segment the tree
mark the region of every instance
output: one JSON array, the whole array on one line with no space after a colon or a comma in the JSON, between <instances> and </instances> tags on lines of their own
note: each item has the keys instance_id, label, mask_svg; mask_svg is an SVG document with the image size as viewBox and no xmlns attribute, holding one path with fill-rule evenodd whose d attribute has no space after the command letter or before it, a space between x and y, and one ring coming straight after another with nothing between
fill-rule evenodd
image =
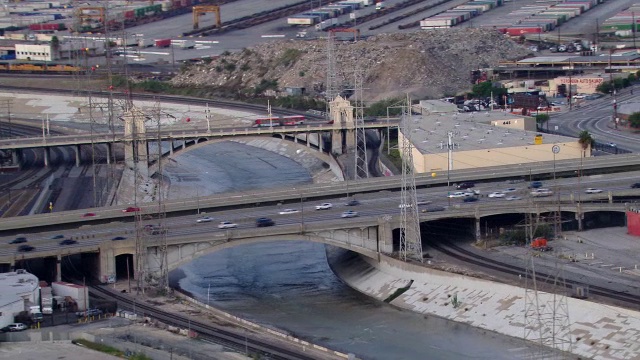
<instances>
[{"instance_id":1,"label":"tree","mask_svg":"<svg viewBox=\"0 0 640 360\"><path fill-rule=\"evenodd\" d=\"M636 128L640 128L640 112L635 112L630 115L628 120L630 124L631 127Z\"/></svg>"},{"instance_id":2,"label":"tree","mask_svg":"<svg viewBox=\"0 0 640 360\"><path fill-rule=\"evenodd\" d=\"M594 142L593 138L589 132L585 130L584 130L579 133L579 138L578 142L581 146L583 151L583 156L585 156L584 154L586 150L587 149L593 146Z\"/></svg>"},{"instance_id":3,"label":"tree","mask_svg":"<svg viewBox=\"0 0 640 360\"><path fill-rule=\"evenodd\" d=\"M537 114L536 117L536 121L540 129L549 119L550 118L548 114Z\"/></svg>"},{"instance_id":4,"label":"tree","mask_svg":"<svg viewBox=\"0 0 640 360\"><path fill-rule=\"evenodd\" d=\"M492 93L494 97L504 95L507 93L507 89L503 88L498 88L493 86L492 82L486 81L474 85L472 89L472 94L476 97L490 97Z\"/></svg>"}]
</instances>

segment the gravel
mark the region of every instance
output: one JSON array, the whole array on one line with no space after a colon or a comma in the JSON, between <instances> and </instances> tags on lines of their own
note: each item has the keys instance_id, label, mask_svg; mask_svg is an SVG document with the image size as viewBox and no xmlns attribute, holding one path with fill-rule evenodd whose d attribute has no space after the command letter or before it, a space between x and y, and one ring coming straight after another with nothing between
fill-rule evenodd
<instances>
[{"instance_id":1,"label":"gravel","mask_svg":"<svg viewBox=\"0 0 640 360\"><path fill-rule=\"evenodd\" d=\"M454 28L415 32L408 34L382 34L358 41L336 41L337 82L345 88L352 87L356 69L362 72L364 80L364 95L366 102L404 96L408 92L413 98L430 99L460 93L471 89L470 72L476 69L495 66L502 60L513 60L523 58L530 54L529 50L491 29ZM188 87L216 87L220 93L254 95L254 89L262 82L276 80L280 92L286 87L303 87L308 95L321 96L326 81L327 59L326 53L327 41L322 39L305 41L297 40L282 40L259 45L213 59L209 64L205 61L189 66L171 81L174 85Z\"/></svg>"}]
</instances>

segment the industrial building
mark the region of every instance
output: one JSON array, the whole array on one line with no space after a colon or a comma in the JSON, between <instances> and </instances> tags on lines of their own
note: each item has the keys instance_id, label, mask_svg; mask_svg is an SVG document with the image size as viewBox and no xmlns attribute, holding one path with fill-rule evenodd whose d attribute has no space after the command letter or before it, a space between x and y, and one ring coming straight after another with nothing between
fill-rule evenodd
<instances>
[{"instance_id":1,"label":"industrial building","mask_svg":"<svg viewBox=\"0 0 640 360\"><path fill-rule=\"evenodd\" d=\"M0 328L8 325L14 322L14 317L20 313L26 310L27 304L35 304L39 303L39 283L38 278L34 275L20 269L14 272L9 272L0 274Z\"/></svg>"},{"instance_id":2,"label":"industrial building","mask_svg":"<svg viewBox=\"0 0 640 360\"><path fill-rule=\"evenodd\" d=\"M398 136L401 147L407 137L413 144L413 162L415 171L421 173L447 170L449 162L448 141L450 132L453 146L451 160L452 165L451 170L518 164L523 164L553 160L552 146L558 145L560 150L555 156L555 160L578 159L582 156L582 148L577 139L573 138L536 132L535 118L516 115L501 111L492 111L488 112L424 114L420 116L413 116L410 125L410 135L405 134L404 123ZM585 153L589 156L590 148Z\"/></svg>"}]
</instances>

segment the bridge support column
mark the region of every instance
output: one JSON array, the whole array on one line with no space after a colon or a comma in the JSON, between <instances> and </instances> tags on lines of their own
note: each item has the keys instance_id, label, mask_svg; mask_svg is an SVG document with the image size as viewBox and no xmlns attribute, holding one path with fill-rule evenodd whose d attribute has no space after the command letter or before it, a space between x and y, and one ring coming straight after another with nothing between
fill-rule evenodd
<instances>
[{"instance_id":1,"label":"bridge support column","mask_svg":"<svg viewBox=\"0 0 640 360\"><path fill-rule=\"evenodd\" d=\"M47 167L49 166L50 162L50 149L49 147L45 147L44 150L44 166Z\"/></svg>"},{"instance_id":2,"label":"bridge support column","mask_svg":"<svg viewBox=\"0 0 640 360\"><path fill-rule=\"evenodd\" d=\"M323 138L322 133L318 133L317 135L318 139L318 148L320 153L323 153Z\"/></svg>"},{"instance_id":3,"label":"bridge support column","mask_svg":"<svg viewBox=\"0 0 640 360\"><path fill-rule=\"evenodd\" d=\"M480 218L477 217L475 220L475 235L476 243L480 243L481 241L481 225Z\"/></svg>"},{"instance_id":4,"label":"bridge support column","mask_svg":"<svg viewBox=\"0 0 640 360\"><path fill-rule=\"evenodd\" d=\"M173 155L174 153L174 144L173 140L170 140L169 143L170 155Z\"/></svg>"},{"instance_id":5,"label":"bridge support column","mask_svg":"<svg viewBox=\"0 0 640 360\"><path fill-rule=\"evenodd\" d=\"M576 218L576 219L578 222L578 231L583 231L583 220L584 216L581 209L581 205L582 204L578 203L576 209L577 210L575 214Z\"/></svg>"},{"instance_id":6,"label":"bridge support column","mask_svg":"<svg viewBox=\"0 0 640 360\"><path fill-rule=\"evenodd\" d=\"M106 282L110 275L115 276L116 272L116 264L114 252L113 248L104 248L100 247L100 272L98 275L98 279L102 282Z\"/></svg>"},{"instance_id":7,"label":"bridge support column","mask_svg":"<svg viewBox=\"0 0 640 360\"><path fill-rule=\"evenodd\" d=\"M345 134L346 138L346 145L347 149L355 149L357 145L356 142L356 133L357 132L352 129L347 129Z\"/></svg>"},{"instance_id":8,"label":"bridge support column","mask_svg":"<svg viewBox=\"0 0 640 360\"><path fill-rule=\"evenodd\" d=\"M331 143L331 152L337 155L341 155L343 153L342 140L342 131L340 130L332 130Z\"/></svg>"},{"instance_id":9,"label":"bridge support column","mask_svg":"<svg viewBox=\"0 0 640 360\"><path fill-rule=\"evenodd\" d=\"M310 133L306 133L306 145L309 149L311 146L311 142L310 137L313 135Z\"/></svg>"},{"instance_id":10,"label":"bridge support column","mask_svg":"<svg viewBox=\"0 0 640 360\"><path fill-rule=\"evenodd\" d=\"M111 143L107 143L107 160L106 158L107 164L111 164L112 148L112 147Z\"/></svg>"},{"instance_id":11,"label":"bridge support column","mask_svg":"<svg viewBox=\"0 0 640 360\"><path fill-rule=\"evenodd\" d=\"M182 140L182 150L186 149L186 140Z\"/></svg>"},{"instance_id":12,"label":"bridge support column","mask_svg":"<svg viewBox=\"0 0 640 360\"><path fill-rule=\"evenodd\" d=\"M10 262L10 271L15 271L15 259L11 259Z\"/></svg>"},{"instance_id":13,"label":"bridge support column","mask_svg":"<svg viewBox=\"0 0 640 360\"><path fill-rule=\"evenodd\" d=\"M387 220L383 219L378 219L378 237L377 241L378 243L378 247L377 252L380 253L391 254L393 251L393 236L391 223Z\"/></svg>"},{"instance_id":14,"label":"bridge support column","mask_svg":"<svg viewBox=\"0 0 640 360\"><path fill-rule=\"evenodd\" d=\"M80 145L75 145L77 146L74 146L76 158L76 167L78 167L80 166L81 158L81 150Z\"/></svg>"},{"instance_id":15,"label":"bridge support column","mask_svg":"<svg viewBox=\"0 0 640 360\"><path fill-rule=\"evenodd\" d=\"M56 264L56 281L59 282L62 280L61 275L61 260L62 256L61 255L57 255Z\"/></svg>"},{"instance_id":16,"label":"bridge support column","mask_svg":"<svg viewBox=\"0 0 640 360\"><path fill-rule=\"evenodd\" d=\"M21 151L18 149L13 149L11 152L12 163L15 165L19 165L20 164L19 161L21 157Z\"/></svg>"}]
</instances>

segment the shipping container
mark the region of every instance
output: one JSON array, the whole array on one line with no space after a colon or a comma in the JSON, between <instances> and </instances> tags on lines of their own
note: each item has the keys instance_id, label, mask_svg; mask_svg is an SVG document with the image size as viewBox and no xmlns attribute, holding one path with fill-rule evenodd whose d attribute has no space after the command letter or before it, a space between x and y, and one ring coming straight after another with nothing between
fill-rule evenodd
<instances>
[{"instance_id":1,"label":"shipping container","mask_svg":"<svg viewBox=\"0 0 640 360\"><path fill-rule=\"evenodd\" d=\"M304 16L315 16L319 18L319 21L325 20L330 18L331 17L329 13L320 11L313 10L315 11L308 12L301 14Z\"/></svg>"},{"instance_id":2,"label":"shipping container","mask_svg":"<svg viewBox=\"0 0 640 360\"><path fill-rule=\"evenodd\" d=\"M337 4L339 4L350 5L354 11L360 9L362 4L358 2L346 1L342 1Z\"/></svg>"},{"instance_id":3,"label":"shipping container","mask_svg":"<svg viewBox=\"0 0 640 360\"><path fill-rule=\"evenodd\" d=\"M448 28L449 28L455 25L455 21L454 20L450 18L448 19L444 18L440 19L432 19L428 18L420 21L420 25L422 29Z\"/></svg>"},{"instance_id":4,"label":"shipping container","mask_svg":"<svg viewBox=\"0 0 640 360\"><path fill-rule=\"evenodd\" d=\"M302 15L298 15L287 18L287 24L292 25L314 25L320 21L318 16Z\"/></svg>"},{"instance_id":5,"label":"shipping container","mask_svg":"<svg viewBox=\"0 0 640 360\"><path fill-rule=\"evenodd\" d=\"M511 36L520 36L526 34L536 34L541 33L541 28L536 26L534 27L523 26L521 27L511 27L506 29L506 33Z\"/></svg>"},{"instance_id":6,"label":"shipping container","mask_svg":"<svg viewBox=\"0 0 640 360\"><path fill-rule=\"evenodd\" d=\"M52 285L53 293L57 296L69 296L76 302L78 311L83 311L87 309L88 304L89 300L88 293L88 289L86 286L78 285L70 283L62 282L53 282Z\"/></svg>"},{"instance_id":7,"label":"shipping container","mask_svg":"<svg viewBox=\"0 0 640 360\"><path fill-rule=\"evenodd\" d=\"M130 11L125 11L124 14L125 19L134 19L135 17L135 11L133 10L128 10Z\"/></svg>"}]
</instances>

